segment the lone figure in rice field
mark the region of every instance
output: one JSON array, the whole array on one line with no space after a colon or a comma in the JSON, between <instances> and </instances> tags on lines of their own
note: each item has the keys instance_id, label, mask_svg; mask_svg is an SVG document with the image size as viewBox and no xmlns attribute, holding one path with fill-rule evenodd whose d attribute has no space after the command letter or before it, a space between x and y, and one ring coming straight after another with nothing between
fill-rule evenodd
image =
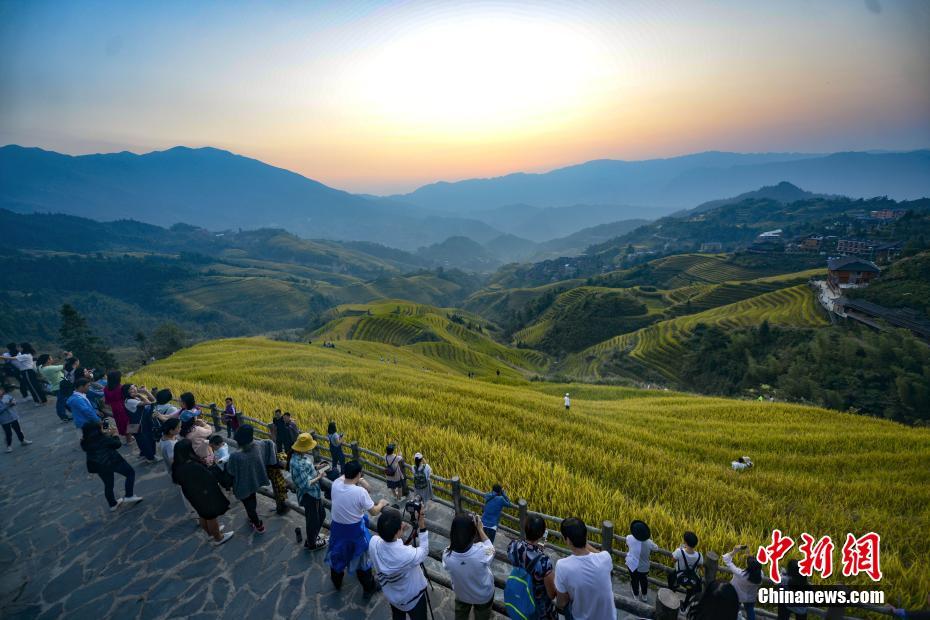
<instances>
[{"instance_id":1,"label":"lone figure in rice field","mask_svg":"<svg viewBox=\"0 0 930 620\"><path fill-rule=\"evenodd\" d=\"M570 410L571 404L570 396L569 393L565 393L564 400L564 406L566 411Z\"/></svg>"}]
</instances>

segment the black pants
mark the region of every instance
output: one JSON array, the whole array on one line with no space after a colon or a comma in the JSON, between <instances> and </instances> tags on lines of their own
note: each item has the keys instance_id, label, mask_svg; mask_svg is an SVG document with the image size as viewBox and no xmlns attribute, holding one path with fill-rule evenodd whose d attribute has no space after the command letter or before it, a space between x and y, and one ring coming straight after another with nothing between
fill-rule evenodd
<instances>
[{"instance_id":1,"label":"black pants","mask_svg":"<svg viewBox=\"0 0 930 620\"><path fill-rule=\"evenodd\" d=\"M257 498L255 493L241 500L242 503L245 509L249 520L253 525L258 526L262 525L262 522L257 513Z\"/></svg>"},{"instance_id":2,"label":"black pants","mask_svg":"<svg viewBox=\"0 0 930 620\"><path fill-rule=\"evenodd\" d=\"M135 473L134 469L127 462L123 461L112 469L105 472L98 472L98 476L103 480L106 500L111 507L117 504L114 494L114 474L119 473L125 477L125 486L124 493L125 497L131 497L134 493L133 489L134 485Z\"/></svg>"},{"instance_id":3,"label":"black pants","mask_svg":"<svg viewBox=\"0 0 930 620\"><path fill-rule=\"evenodd\" d=\"M427 620L427 601L426 594L424 591L420 596L420 598L415 607L413 607L410 611L406 612L400 610L391 605L392 616L392 620L406 620L408 617L412 620Z\"/></svg>"},{"instance_id":4,"label":"black pants","mask_svg":"<svg viewBox=\"0 0 930 620\"><path fill-rule=\"evenodd\" d=\"M25 439L17 419L11 422L2 424L2 426L5 436L7 446L11 446L13 433L14 431L21 442Z\"/></svg>"},{"instance_id":5,"label":"black pants","mask_svg":"<svg viewBox=\"0 0 930 620\"><path fill-rule=\"evenodd\" d=\"M497 530L496 528L483 527L483 529L488 538L492 543L495 541Z\"/></svg>"},{"instance_id":6,"label":"black pants","mask_svg":"<svg viewBox=\"0 0 930 620\"><path fill-rule=\"evenodd\" d=\"M641 594L646 595L648 592L648 572L630 571L629 572L633 595L637 595Z\"/></svg>"},{"instance_id":7,"label":"black pants","mask_svg":"<svg viewBox=\"0 0 930 620\"><path fill-rule=\"evenodd\" d=\"M47 402L47 398L36 373L35 369L20 370L20 389L24 398L31 394L34 403L43 403Z\"/></svg>"},{"instance_id":8,"label":"black pants","mask_svg":"<svg viewBox=\"0 0 930 620\"><path fill-rule=\"evenodd\" d=\"M300 504L305 509L306 530L306 547L312 547L315 545L325 518L325 509L322 503L321 499L315 498L308 494L304 494L301 499Z\"/></svg>"},{"instance_id":9,"label":"black pants","mask_svg":"<svg viewBox=\"0 0 930 620\"><path fill-rule=\"evenodd\" d=\"M357 570L356 575L363 588L365 593L370 593L374 592L376 588L376 584L372 569L364 570ZM337 590L341 589L345 573L344 571L336 571L330 568L331 579Z\"/></svg>"}]
</instances>

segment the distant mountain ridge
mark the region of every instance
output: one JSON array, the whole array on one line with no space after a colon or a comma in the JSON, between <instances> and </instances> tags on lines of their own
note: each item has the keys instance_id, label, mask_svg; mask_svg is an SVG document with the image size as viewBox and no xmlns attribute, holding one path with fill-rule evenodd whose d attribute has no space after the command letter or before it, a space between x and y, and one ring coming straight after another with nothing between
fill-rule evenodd
<instances>
[{"instance_id":1,"label":"distant mountain ridge","mask_svg":"<svg viewBox=\"0 0 930 620\"><path fill-rule=\"evenodd\" d=\"M95 155L70 156L39 149L11 145L0 148L0 207L19 212L56 212L102 220L129 218L161 226L184 222L211 229L279 227L302 237L370 241L407 249L463 234L483 242L499 236L500 232L479 221L426 214L414 207L363 198L263 162L217 149L180 147L138 155L129 152Z\"/></svg>"},{"instance_id":2,"label":"distant mountain ridge","mask_svg":"<svg viewBox=\"0 0 930 620\"><path fill-rule=\"evenodd\" d=\"M721 196L731 196L784 181L807 188L815 193L838 194L859 198L886 196L899 200L930 196L930 149L907 152L850 152L825 155L790 153L745 154L720 152L708 152L671 158L640 161L598 160L537 174L517 173L500 177L428 184L408 194L392 196L395 200L417 206L466 213L520 203L540 207L555 207L575 204L640 205L644 211L631 217L653 218L666 214L655 209L689 208Z\"/></svg>"}]
</instances>

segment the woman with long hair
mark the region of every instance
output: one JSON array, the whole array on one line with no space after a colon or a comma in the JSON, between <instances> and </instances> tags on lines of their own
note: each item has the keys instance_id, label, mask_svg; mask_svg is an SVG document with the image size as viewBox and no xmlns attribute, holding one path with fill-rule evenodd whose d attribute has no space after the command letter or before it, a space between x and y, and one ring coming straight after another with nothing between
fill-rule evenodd
<instances>
[{"instance_id":1,"label":"woman with long hair","mask_svg":"<svg viewBox=\"0 0 930 620\"><path fill-rule=\"evenodd\" d=\"M746 559L746 569L739 569L732 559L737 555L746 551L747 547L743 545L735 547L731 552L724 555L722 559L724 563L733 574L731 583L737 592L740 603L745 610L746 620L755 620L755 605L759 588L762 581L762 567L756 558L750 555Z\"/></svg>"},{"instance_id":2,"label":"woman with long hair","mask_svg":"<svg viewBox=\"0 0 930 620\"><path fill-rule=\"evenodd\" d=\"M344 435L337 432L336 421L330 421L327 428L327 435L330 446L330 451L333 467L341 474L346 462L342 446L343 444Z\"/></svg>"},{"instance_id":3,"label":"woman with long hair","mask_svg":"<svg viewBox=\"0 0 930 620\"><path fill-rule=\"evenodd\" d=\"M88 422L82 428L81 448L86 452L87 471L98 475L104 483L104 490L106 499L111 511L116 511L121 505L139 502L142 498L134 494L135 472L118 451L121 445L120 440L114 436L117 430L110 428L105 431L100 422ZM125 477L125 496L117 500L114 495L114 478L117 473Z\"/></svg>"},{"instance_id":4,"label":"woman with long hair","mask_svg":"<svg viewBox=\"0 0 930 620\"><path fill-rule=\"evenodd\" d=\"M182 439L173 447L172 480L181 487L184 496L197 512L201 528L212 538L215 546L222 545L233 536L233 532L223 533L217 519L228 511L230 504L213 474L195 452L189 439Z\"/></svg>"},{"instance_id":5,"label":"woman with long hair","mask_svg":"<svg viewBox=\"0 0 930 620\"><path fill-rule=\"evenodd\" d=\"M114 370L107 373L107 383L104 389L104 398L105 402L110 408L112 416L116 423L118 434L124 443L128 445L132 441L131 437L128 433L129 419L128 413L125 409L121 382L122 376L120 371Z\"/></svg>"},{"instance_id":6,"label":"woman with long hair","mask_svg":"<svg viewBox=\"0 0 930 620\"><path fill-rule=\"evenodd\" d=\"M35 359L37 353L30 343L24 342L20 344L20 353L11 361L21 374L21 388L25 387L36 405L47 403L47 397L44 389L36 371L36 364ZM24 392L23 397L27 396Z\"/></svg>"},{"instance_id":7,"label":"woman with long hair","mask_svg":"<svg viewBox=\"0 0 930 620\"><path fill-rule=\"evenodd\" d=\"M796 560L790 560L786 568L781 569L782 577L780 587L790 590L803 590L807 588L808 584L807 578L800 573L799 562ZM788 605L779 603L777 610L778 616L778 620L788 620L793 614L797 620L807 620L807 607L803 605Z\"/></svg>"},{"instance_id":8,"label":"woman with long hair","mask_svg":"<svg viewBox=\"0 0 930 620\"><path fill-rule=\"evenodd\" d=\"M475 620L486 620L490 618L494 595L494 578L490 567L494 557L494 547L481 526L480 517L460 514L453 519L450 530L450 545L442 555L443 566L450 575L455 596L455 620L467 620L472 613Z\"/></svg>"},{"instance_id":9,"label":"woman with long hair","mask_svg":"<svg viewBox=\"0 0 930 620\"><path fill-rule=\"evenodd\" d=\"M155 399L152 395L144 386L138 387L133 384L125 384L121 387L124 400L124 406L131 421L136 427L134 437L139 450L140 458L150 464L156 463L156 444L153 425L152 408L155 403Z\"/></svg>"},{"instance_id":10,"label":"woman with long hair","mask_svg":"<svg viewBox=\"0 0 930 620\"><path fill-rule=\"evenodd\" d=\"M735 588L729 582L715 581L706 586L696 601L690 607L688 611L688 620L737 620L739 611L739 599Z\"/></svg>"}]
</instances>

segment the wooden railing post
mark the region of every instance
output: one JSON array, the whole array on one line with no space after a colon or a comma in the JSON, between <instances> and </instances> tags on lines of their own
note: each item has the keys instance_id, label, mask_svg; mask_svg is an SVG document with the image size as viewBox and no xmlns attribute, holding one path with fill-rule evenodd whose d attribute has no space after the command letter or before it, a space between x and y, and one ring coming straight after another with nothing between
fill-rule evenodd
<instances>
[{"instance_id":1,"label":"wooden railing post","mask_svg":"<svg viewBox=\"0 0 930 620\"><path fill-rule=\"evenodd\" d=\"M612 552L614 529L613 522L605 520L602 524L601 539L601 548L609 554Z\"/></svg>"},{"instance_id":2,"label":"wooden railing post","mask_svg":"<svg viewBox=\"0 0 930 620\"><path fill-rule=\"evenodd\" d=\"M350 445L353 460L360 461L360 451L359 446L357 441L353 441Z\"/></svg>"},{"instance_id":3,"label":"wooden railing post","mask_svg":"<svg viewBox=\"0 0 930 620\"><path fill-rule=\"evenodd\" d=\"M518 505L518 513L520 528L520 533L522 536L525 532L526 522L528 514L528 504L526 500L522 498L518 498L517 507Z\"/></svg>"},{"instance_id":4,"label":"wooden railing post","mask_svg":"<svg viewBox=\"0 0 930 620\"><path fill-rule=\"evenodd\" d=\"M709 551L704 558L704 576L705 584L709 584L715 580L719 564L719 557L714 551Z\"/></svg>"},{"instance_id":5,"label":"wooden railing post","mask_svg":"<svg viewBox=\"0 0 930 620\"><path fill-rule=\"evenodd\" d=\"M460 514L462 511L462 499L461 482L459 476L452 476L450 480L451 487L452 501L455 514Z\"/></svg>"},{"instance_id":6,"label":"wooden railing post","mask_svg":"<svg viewBox=\"0 0 930 620\"><path fill-rule=\"evenodd\" d=\"M217 408L215 403L212 403L209 405L210 409L210 413L212 421L214 427L217 432L221 430L220 420Z\"/></svg>"}]
</instances>

